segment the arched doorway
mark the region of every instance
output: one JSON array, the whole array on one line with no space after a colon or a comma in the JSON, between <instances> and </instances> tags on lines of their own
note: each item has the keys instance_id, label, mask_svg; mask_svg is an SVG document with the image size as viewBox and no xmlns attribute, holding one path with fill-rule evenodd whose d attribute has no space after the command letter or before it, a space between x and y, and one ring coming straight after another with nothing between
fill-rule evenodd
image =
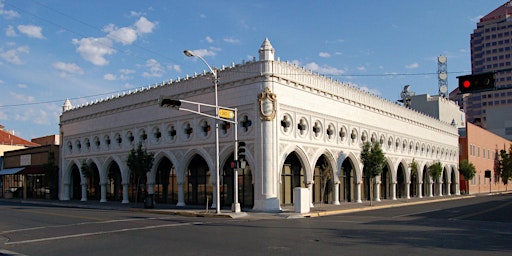
<instances>
[{"instance_id":1,"label":"arched doorway","mask_svg":"<svg viewBox=\"0 0 512 256\"><path fill-rule=\"evenodd\" d=\"M210 206L213 199L213 186L211 178L211 173L207 164L205 160L199 155L195 155L190 162L188 170L186 174L186 178L185 195L186 204L191 205L205 205L207 201Z\"/></svg>"},{"instance_id":2,"label":"arched doorway","mask_svg":"<svg viewBox=\"0 0 512 256\"><path fill-rule=\"evenodd\" d=\"M427 167L425 166L423 170L423 187L422 194L424 197L429 196L431 195L432 189L432 185L430 182L430 175L429 175Z\"/></svg>"},{"instance_id":3,"label":"arched doorway","mask_svg":"<svg viewBox=\"0 0 512 256\"><path fill-rule=\"evenodd\" d=\"M355 190L356 175L354 166L352 162L349 158L347 158L343 161L341 169L340 186L339 192L340 194L340 200L343 201L348 202L352 202L356 201L355 196L356 195Z\"/></svg>"},{"instance_id":4,"label":"arched doorway","mask_svg":"<svg viewBox=\"0 0 512 256\"><path fill-rule=\"evenodd\" d=\"M451 174L451 179L450 190L450 194L454 195L455 193L456 195L457 187L457 181L455 171L456 170L452 169Z\"/></svg>"},{"instance_id":5,"label":"arched doorway","mask_svg":"<svg viewBox=\"0 0 512 256\"><path fill-rule=\"evenodd\" d=\"M332 199L332 178L333 174L332 167L326 157L323 154L318 160L315 166L314 172L313 195L313 203L329 203Z\"/></svg>"},{"instance_id":6,"label":"arched doorway","mask_svg":"<svg viewBox=\"0 0 512 256\"><path fill-rule=\"evenodd\" d=\"M442 195L448 195L449 186L448 175L448 170L445 168L444 167L442 174L442 184L439 185L442 187L441 193L442 191Z\"/></svg>"},{"instance_id":7,"label":"arched doorway","mask_svg":"<svg viewBox=\"0 0 512 256\"><path fill-rule=\"evenodd\" d=\"M99 170L96 164L92 163L88 170L90 170L89 175L87 178L88 180L87 184L88 188L88 196L87 194L88 199L96 200L100 200L101 198L101 192L100 181Z\"/></svg>"},{"instance_id":8,"label":"arched doorway","mask_svg":"<svg viewBox=\"0 0 512 256\"><path fill-rule=\"evenodd\" d=\"M293 191L295 187L305 187L305 182L304 169L300 160L295 152L292 152L286 159L283 166L282 170L281 179L281 205L293 205Z\"/></svg>"},{"instance_id":9,"label":"arched doorway","mask_svg":"<svg viewBox=\"0 0 512 256\"><path fill-rule=\"evenodd\" d=\"M175 169L172 163L168 158L164 157L160 161L157 166L156 171L154 189L154 193L155 201L159 203L165 203L176 204L178 200L178 188Z\"/></svg>"},{"instance_id":10,"label":"arched doorway","mask_svg":"<svg viewBox=\"0 0 512 256\"><path fill-rule=\"evenodd\" d=\"M406 176L404 164L400 163L397 170L397 186L396 190L397 194L396 197L399 198L405 198L406 196Z\"/></svg>"},{"instance_id":11,"label":"arched doorway","mask_svg":"<svg viewBox=\"0 0 512 256\"><path fill-rule=\"evenodd\" d=\"M409 189L409 192L411 197L419 197L418 190L419 183L419 179L417 171L412 171L411 169L411 181Z\"/></svg>"},{"instance_id":12,"label":"arched doorway","mask_svg":"<svg viewBox=\"0 0 512 256\"><path fill-rule=\"evenodd\" d=\"M118 201L122 200L122 181L121 172L119 167L116 162L112 162L109 167L108 169L107 184L106 188L107 200L114 201Z\"/></svg>"},{"instance_id":13,"label":"arched doorway","mask_svg":"<svg viewBox=\"0 0 512 256\"><path fill-rule=\"evenodd\" d=\"M242 208L252 208L254 204L252 177L251 169L246 160L245 164L244 168L238 168L238 202ZM232 153L223 166L222 171L222 177L221 200L221 205L227 206L231 206L234 201L234 195L233 191L234 185L234 156Z\"/></svg>"},{"instance_id":14,"label":"arched doorway","mask_svg":"<svg viewBox=\"0 0 512 256\"><path fill-rule=\"evenodd\" d=\"M73 200L80 200L81 198L81 174L77 165L73 164L73 166L71 170L71 188L72 188L70 192L71 192L70 198Z\"/></svg>"},{"instance_id":15,"label":"arched doorway","mask_svg":"<svg viewBox=\"0 0 512 256\"><path fill-rule=\"evenodd\" d=\"M389 199L390 197L391 176L389 169L387 165L385 165L382 171L381 177L381 181L380 190L381 188L380 194L382 199Z\"/></svg>"}]
</instances>

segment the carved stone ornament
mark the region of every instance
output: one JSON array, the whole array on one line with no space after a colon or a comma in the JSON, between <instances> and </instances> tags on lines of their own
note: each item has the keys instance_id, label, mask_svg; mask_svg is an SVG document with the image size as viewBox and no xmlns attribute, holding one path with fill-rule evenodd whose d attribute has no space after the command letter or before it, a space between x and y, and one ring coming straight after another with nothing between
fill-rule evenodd
<instances>
[{"instance_id":1,"label":"carved stone ornament","mask_svg":"<svg viewBox=\"0 0 512 256\"><path fill-rule=\"evenodd\" d=\"M276 115L277 103L277 98L276 94L272 93L270 89L270 88L267 87L263 92L258 95L258 99L260 107L260 116L262 120L266 121L270 121L274 119Z\"/></svg>"}]
</instances>

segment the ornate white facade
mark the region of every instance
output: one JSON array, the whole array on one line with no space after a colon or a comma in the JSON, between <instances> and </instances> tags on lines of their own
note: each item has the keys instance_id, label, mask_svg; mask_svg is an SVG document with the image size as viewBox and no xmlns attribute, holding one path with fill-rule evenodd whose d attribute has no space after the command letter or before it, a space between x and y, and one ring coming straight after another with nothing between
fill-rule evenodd
<instances>
[{"instance_id":1,"label":"ornate white facade","mask_svg":"<svg viewBox=\"0 0 512 256\"><path fill-rule=\"evenodd\" d=\"M361 144L366 141L380 142L387 160L387 167L375 186L375 198L395 199L401 197L459 194L458 153L458 132L455 127L343 83L313 73L295 65L274 59L274 50L267 38L259 50L259 60L218 69L218 105L238 109L238 138L247 144L246 157L248 166L238 180L244 184L238 191L244 207L260 211L279 211L282 205L293 203L293 187L302 186L311 190L311 204L322 201L338 204L342 201L360 202L368 197L368 183L363 176L360 158ZM71 106L68 101L61 116L61 148L60 199L101 200L121 200L126 203L133 199L129 172L126 162L129 151L139 143L156 156L152 172L148 173L147 190L163 200L180 206L188 204L203 204L206 199L215 202L215 176L210 170L216 170L214 119L183 111L159 107L158 100L161 95L214 105L214 89L210 73L204 73L140 89L81 106ZM223 205L229 205L233 193L231 184L233 179L229 166L234 152L234 126L220 122L220 158ZM438 160L443 164L443 174L435 186L427 171L427 167ZM418 173L411 173L410 166L414 158L419 167ZM79 174L84 170L83 165L93 170L87 178ZM319 176L320 168L329 170L329 175Z\"/></svg>"}]
</instances>

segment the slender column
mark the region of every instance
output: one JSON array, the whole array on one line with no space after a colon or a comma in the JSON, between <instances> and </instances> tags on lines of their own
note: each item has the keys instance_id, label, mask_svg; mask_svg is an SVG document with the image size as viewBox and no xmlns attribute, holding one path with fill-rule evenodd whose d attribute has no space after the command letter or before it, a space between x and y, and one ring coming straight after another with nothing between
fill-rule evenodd
<instances>
[{"instance_id":1,"label":"slender column","mask_svg":"<svg viewBox=\"0 0 512 256\"><path fill-rule=\"evenodd\" d=\"M397 199L396 196L396 192L397 182L393 181L392 183L391 190L391 196L392 198L390 199L395 200Z\"/></svg>"},{"instance_id":2,"label":"slender column","mask_svg":"<svg viewBox=\"0 0 512 256\"><path fill-rule=\"evenodd\" d=\"M377 181L374 187L374 193L375 201L380 202L381 200L380 195L380 191L381 181Z\"/></svg>"},{"instance_id":3,"label":"slender column","mask_svg":"<svg viewBox=\"0 0 512 256\"><path fill-rule=\"evenodd\" d=\"M447 182L446 187L447 192L446 195L449 196L452 194L450 192L451 182Z\"/></svg>"},{"instance_id":4,"label":"slender column","mask_svg":"<svg viewBox=\"0 0 512 256\"><path fill-rule=\"evenodd\" d=\"M125 204L129 203L129 193L128 189L129 187L129 183L122 183L122 187L123 197L122 203Z\"/></svg>"},{"instance_id":5,"label":"slender column","mask_svg":"<svg viewBox=\"0 0 512 256\"><path fill-rule=\"evenodd\" d=\"M355 191L356 193L356 201L357 203L361 203L362 202L361 197L361 182L357 182Z\"/></svg>"},{"instance_id":6,"label":"slender column","mask_svg":"<svg viewBox=\"0 0 512 256\"><path fill-rule=\"evenodd\" d=\"M184 188L184 184L186 184L182 181L181 181L177 183L178 185L178 199L177 206L183 206L187 205L185 203Z\"/></svg>"},{"instance_id":7,"label":"slender column","mask_svg":"<svg viewBox=\"0 0 512 256\"><path fill-rule=\"evenodd\" d=\"M335 205L340 205L339 197L339 193L340 181L336 181L334 182L333 191L333 200L332 204Z\"/></svg>"},{"instance_id":8,"label":"slender column","mask_svg":"<svg viewBox=\"0 0 512 256\"><path fill-rule=\"evenodd\" d=\"M406 199L410 199L411 198L410 191L411 182L409 180L406 184L406 189L405 187L406 191L405 191L406 193Z\"/></svg>"},{"instance_id":9,"label":"slender column","mask_svg":"<svg viewBox=\"0 0 512 256\"><path fill-rule=\"evenodd\" d=\"M69 182L65 183L64 182L63 191L64 189L62 196L64 196L60 199L63 200L70 200L70 183Z\"/></svg>"},{"instance_id":10,"label":"slender column","mask_svg":"<svg viewBox=\"0 0 512 256\"><path fill-rule=\"evenodd\" d=\"M107 186L106 188L107 183L106 182L102 182L100 183L101 189L100 188L101 192L101 197L100 202L107 202Z\"/></svg>"},{"instance_id":11,"label":"slender column","mask_svg":"<svg viewBox=\"0 0 512 256\"><path fill-rule=\"evenodd\" d=\"M147 184L147 188L148 194L154 194L154 182L148 182Z\"/></svg>"},{"instance_id":12,"label":"slender column","mask_svg":"<svg viewBox=\"0 0 512 256\"><path fill-rule=\"evenodd\" d=\"M310 193L308 194L310 194L309 199L310 207L312 208L314 207L313 200L313 187L314 181L311 181L307 183L307 187Z\"/></svg>"},{"instance_id":13,"label":"slender column","mask_svg":"<svg viewBox=\"0 0 512 256\"><path fill-rule=\"evenodd\" d=\"M442 192L442 188L444 184L445 183L439 182L438 183L438 187L437 185L438 189L438 196L443 196Z\"/></svg>"},{"instance_id":14,"label":"slender column","mask_svg":"<svg viewBox=\"0 0 512 256\"><path fill-rule=\"evenodd\" d=\"M433 197L433 183L432 181L428 181L428 193L429 197Z\"/></svg>"},{"instance_id":15,"label":"slender column","mask_svg":"<svg viewBox=\"0 0 512 256\"><path fill-rule=\"evenodd\" d=\"M87 182L85 182L81 184L81 201L87 201Z\"/></svg>"},{"instance_id":16,"label":"slender column","mask_svg":"<svg viewBox=\"0 0 512 256\"><path fill-rule=\"evenodd\" d=\"M417 188L417 194L418 192L417 197L419 198L423 198L423 194L422 196L423 192L422 190L423 186L423 182L421 181L416 184Z\"/></svg>"}]
</instances>

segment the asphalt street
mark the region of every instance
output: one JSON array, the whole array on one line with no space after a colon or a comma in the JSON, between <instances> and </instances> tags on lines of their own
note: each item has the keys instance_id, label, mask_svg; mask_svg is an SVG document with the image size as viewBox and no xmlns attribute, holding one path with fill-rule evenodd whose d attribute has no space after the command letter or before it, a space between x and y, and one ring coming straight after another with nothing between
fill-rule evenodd
<instances>
[{"instance_id":1,"label":"asphalt street","mask_svg":"<svg viewBox=\"0 0 512 256\"><path fill-rule=\"evenodd\" d=\"M449 200L420 204L405 204L398 207L376 208L372 210L358 211L313 218L288 218L280 217L264 218L260 213L241 218L222 218L190 217L143 211L132 211L125 209L87 209L71 207L26 204L0 200L0 255L18 254L25 255L208 255L216 254L231 255L360 255L364 254L387 255L510 255L512 251L512 194L481 196L456 200Z\"/></svg>"}]
</instances>

